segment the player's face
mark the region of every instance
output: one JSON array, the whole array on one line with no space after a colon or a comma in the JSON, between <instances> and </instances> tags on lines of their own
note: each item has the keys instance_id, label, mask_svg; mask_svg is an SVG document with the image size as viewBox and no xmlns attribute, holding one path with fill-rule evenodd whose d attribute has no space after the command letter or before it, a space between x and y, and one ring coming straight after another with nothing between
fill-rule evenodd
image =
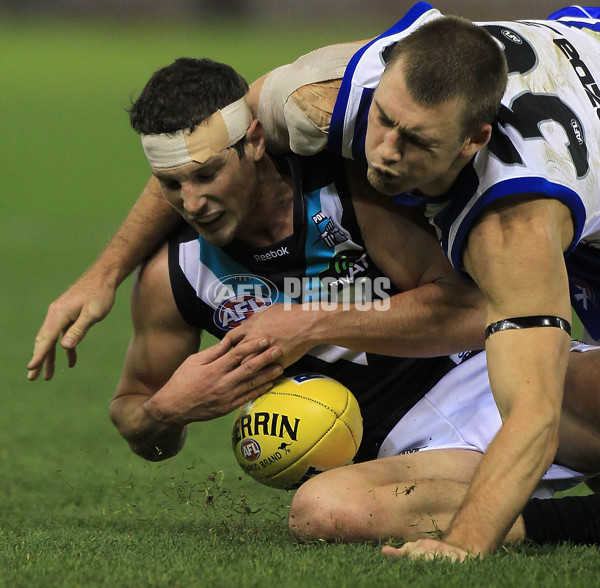
<instances>
[{"instance_id":1,"label":"player's face","mask_svg":"<svg viewBox=\"0 0 600 588\"><path fill-rule=\"evenodd\" d=\"M384 74L375 92L369 113L365 147L368 166L368 178L373 187L385 194L392 195L417 189L426 195L433 196L441 194L448 189L466 162L461 155L465 140L460 124L460 103L453 101L433 107L424 106L412 99L406 88L401 67L395 66Z\"/></svg>"},{"instance_id":2,"label":"player's face","mask_svg":"<svg viewBox=\"0 0 600 588\"><path fill-rule=\"evenodd\" d=\"M240 230L254 211L254 206L257 181L254 165L248 155L240 159L236 150L231 148L222 151L202 164L193 162L180 167L168 170L154 170L154 174L159 181L164 196L186 221L192 225L204 239L216 246L221 247L228 244L239 234Z\"/></svg>"}]
</instances>

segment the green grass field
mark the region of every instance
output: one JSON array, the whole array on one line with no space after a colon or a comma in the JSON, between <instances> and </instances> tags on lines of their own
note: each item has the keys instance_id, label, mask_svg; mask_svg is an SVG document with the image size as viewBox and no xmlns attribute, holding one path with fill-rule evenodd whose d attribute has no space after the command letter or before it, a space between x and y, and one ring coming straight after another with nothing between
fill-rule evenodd
<instances>
[{"instance_id":1,"label":"green grass field","mask_svg":"<svg viewBox=\"0 0 600 588\"><path fill-rule=\"evenodd\" d=\"M377 547L358 545L296 545L287 534L288 493L268 489L242 476L230 449L230 417L193 426L182 454L165 463L150 464L132 455L108 420L107 411L129 336L128 283L122 288L113 313L92 331L80 348L78 366L70 371L61 355L53 382L27 382L25 366L48 303L62 292L86 267L118 225L147 179L148 169L137 137L129 128L124 108L154 70L181 55L206 56L230 63L250 80L270 69L322 44L374 35L379 28L365 23L331 31L313 26L162 24L134 25L17 21L0 23L0 107L2 158L0 323L2 364L0 427L0 586L241 586L594 586L600 576L597 548L511 548L485 560L462 566L383 561Z\"/></svg>"}]
</instances>

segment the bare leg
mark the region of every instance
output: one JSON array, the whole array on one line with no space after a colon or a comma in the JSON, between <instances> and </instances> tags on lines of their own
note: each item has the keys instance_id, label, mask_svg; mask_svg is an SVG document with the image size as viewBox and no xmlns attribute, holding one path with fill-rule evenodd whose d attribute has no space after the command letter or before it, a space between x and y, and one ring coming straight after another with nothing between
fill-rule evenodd
<instances>
[{"instance_id":1,"label":"bare leg","mask_svg":"<svg viewBox=\"0 0 600 588\"><path fill-rule=\"evenodd\" d=\"M376 541L391 538L407 541L430 537L438 537L448 526L454 514L462 502L469 484L483 454L474 451L459 450L435 450L392 457L339 468L318 475L307 482L298 490L292 502L289 521L291 533L300 540ZM519 520L507 537L507 542L524 538L523 522Z\"/></svg>"},{"instance_id":2,"label":"bare leg","mask_svg":"<svg viewBox=\"0 0 600 588\"><path fill-rule=\"evenodd\" d=\"M462 502L482 455L476 451L456 450L434 450L387 458L335 469L319 475L305 483L297 492L291 504L289 525L292 534L301 540L377 541L391 538L408 541L437 535L445 530ZM600 472L600 350L583 353L571 352L565 383L565 393L560 429L560 444L556 462L582 472ZM525 537L523 521L520 516L506 538L505 544ZM600 489L600 484L596 483L594 490Z\"/></svg>"}]
</instances>

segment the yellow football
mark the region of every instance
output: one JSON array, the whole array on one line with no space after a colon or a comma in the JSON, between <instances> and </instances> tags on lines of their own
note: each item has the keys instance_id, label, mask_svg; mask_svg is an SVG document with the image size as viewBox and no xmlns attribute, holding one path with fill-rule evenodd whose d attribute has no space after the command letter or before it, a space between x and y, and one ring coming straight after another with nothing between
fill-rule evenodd
<instances>
[{"instance_id":1,"label":"yellow football","mask_svg":"<svg viewBox=\"0 0 600 588\"><path fill-rule=\"evenodd\" d=\"M232 440L235 457L243 470L254 479L268 486L288 489L297 487L304 481L316 473L350 462L358 450L363 434L362 419L358 402L351 392L339 382L319 374L302 374L291 377L282 377L276 380L273 388L267 393L241 407L236 415L233 427Z\"/></svg>"}]
</instances>

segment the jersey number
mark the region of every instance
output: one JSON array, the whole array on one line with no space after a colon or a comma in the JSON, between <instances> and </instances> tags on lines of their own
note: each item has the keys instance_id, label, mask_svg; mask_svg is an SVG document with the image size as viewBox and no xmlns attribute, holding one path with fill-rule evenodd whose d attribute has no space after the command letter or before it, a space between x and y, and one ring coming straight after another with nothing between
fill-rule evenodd
<instances>
[{"instance_id":1,"label":"jersey number","mask_svg":"<svg viewBox=\"0 0 600 588\"><path fill-rule=\"evenodd\" d=\"M496 123L498 128L509 125L516 129L524 139L544 138L539 127L542 122L554 121L563 128L568 138L567 147L578 178L585 176L589 169L588 150L584 140L583 127L580 120L570 107L555 95L526 92L515 98L509 108L501 105L498 118L501 122ZM528 41L511 29L495 25L485 25L486 30L504 45L508 68L508 73L518 73L525 75L537 66L537 55ZM521 156L512 143L501 138L505 135L498 131L493 133L489 145L490 151L505 164L524 164Z\"/></svg>"}]
</instances>

